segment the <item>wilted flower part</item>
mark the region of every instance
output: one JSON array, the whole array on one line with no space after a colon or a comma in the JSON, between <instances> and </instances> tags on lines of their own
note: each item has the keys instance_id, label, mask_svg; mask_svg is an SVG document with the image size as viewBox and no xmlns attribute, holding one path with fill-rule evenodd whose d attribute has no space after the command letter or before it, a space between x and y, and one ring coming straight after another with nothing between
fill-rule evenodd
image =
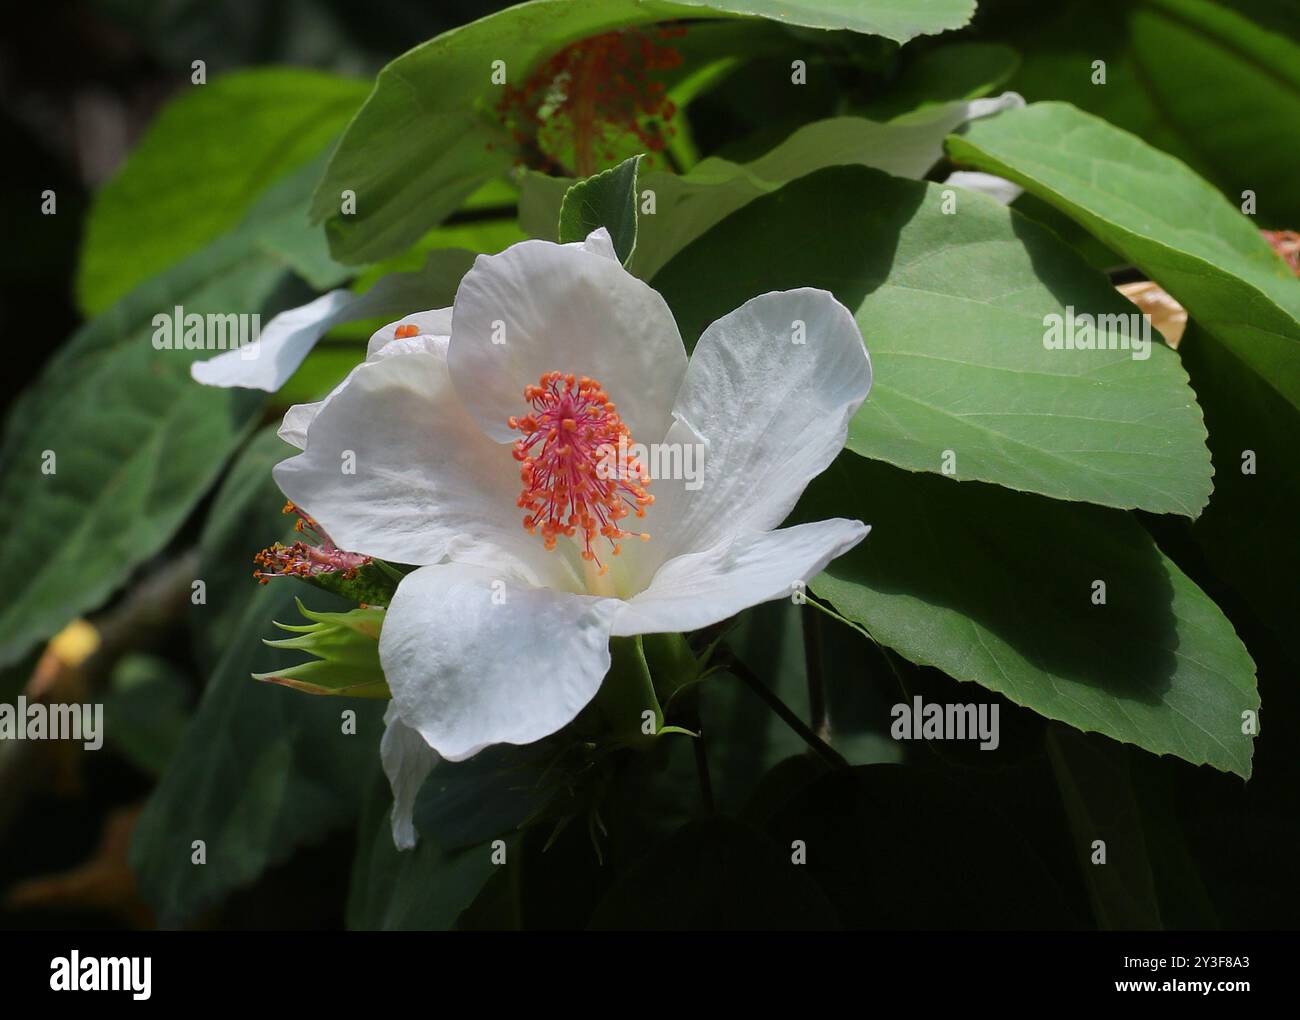
<instances>
[{"instance_id":1,"label":"wilted flower part","mask_svg":"<svg viewBox=\"0 0 1300 1020\"><path fill-rule=\"evenodd\" d=\"M652 75L681 65L681 55L669 42L686 34L683 26L661 26L649 29L635 28L606 33L576 42L557 53L529 75L521 86L506 84L497 108L521 153L520 161L538 170L572 172L583 178L595 172L600 161L613 162L617 157L616 147L637 149L655 153L664 148L673 131L670 123L677 112L662 83ZM567 169L561 162L572 158Z\"/></svg>"},{"instance_id":2,"label":"wilted flower part","mask_svg":"<svg viewBox=\"0 0 1300 1020\"><path fill-rule=\"evenodd\" d=\"M1300 233L1290 230L1271 231L1262 229L1261 234L1274 250L1287 264L1295 275L1300 276Z\"/></svg>"},{"instance_id":3,"label":"wilted flower part","mask_svg":"<svg viewBox=\"0 0 1300 1020\"><path fill-rule=\"evenodd\" d=\"M298 515L293 529L305 537L287 546L278 542L256 554L253 560L258 567L253 576L260 584L266 584L272 576L290 576L309 578L318 574L337 573L348 579L355 578L360 568L371 562L371 557L339 549L320 525L302 509L289 500L283 508L283 513Z\"/></svg>"},{"instance_id":4,"label":"wilted flower part","mask_svg":"<svg viewBox=\"0 0 1300 1020\"><path fill-rule=\"evenodd\" d=\"M871 367L853 316L827 292L809 289L760 295L707 327L688 361L673 317L659 294L621 268L603 229L579 246L527 241L477 261L457 291L448 338L388 341L413 346L364 363L325 401L289 412L305 433L305 451L276 466L275 477L290 500L309 507L342 547L419 568L403 577L389 606L378 650L394 698L390 717L447 760L463 760L493 743L533 743L567 725L593 699L610 667L610 637L694 630L791 591L867 534L858 521L830 520L777 530L806 486L843 449L849 421L868 393ZM704 450L702 478L655 477L653 502L626 486L595 486L566 438L587 429L592 440L626 434L672 449L692 445ZM649 540L624 543L619 557L598 542L640 508ZM621 492L628 515L601 523L595 505L608 507ZM355 475L339 472L342 450L355 456ZM521 525L521 502L540 537ZM391 754L385 758L390 776L403 770Z\"/></svg>"}]
</instances>

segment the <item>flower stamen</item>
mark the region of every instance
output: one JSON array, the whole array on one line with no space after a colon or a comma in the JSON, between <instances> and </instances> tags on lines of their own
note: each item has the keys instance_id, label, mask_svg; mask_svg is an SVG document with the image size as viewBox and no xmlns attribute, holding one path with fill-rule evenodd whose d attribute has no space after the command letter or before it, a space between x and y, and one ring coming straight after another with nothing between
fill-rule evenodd
<instances>
[{"instance_id":1,"label":"flower stamen","mask_svg":"<svg viewBox=\"0 0 1300 1020\"><path fill-rule=\"evenodd\" d=\"M508 426L523 433L513 446L513 455L520 463L520 476L523 487L517 505L527 511L522 526L531 534L540 533L546 550L554 550L561 536L580 540L582 560L596 564L602 577L607 571L592 545L599 535L609 542L612 556L621 555L621 539L632 537L648 540L649 534L625 531L619 523L632 514L641 519L654 499L646 490L650 480L636 457L626 456L632 440L613 403L597 380L553 371L524 388L524 398L533 409L523 417L509 417Z\"/></svg>"},{"instance_id":2,"label":"flower stamen","mask_svg":"<svg viewBox=\"0 0 1300 1020\"><path fill-rule=\"evenodd\" d=\"M253 575L260 584L267 584L270 577L279 576L309 577L316 574L341 572L346 579L354 578L360 568L372 560L368 556L339 549L320 525L308 514L291 501L285 503L282 513L297 513L298 519L294 524L295 531L304 536L305 541L296 541L287 546L278 542L256 554L254 561L259 568Z\"/></svg>"}]
</instances>

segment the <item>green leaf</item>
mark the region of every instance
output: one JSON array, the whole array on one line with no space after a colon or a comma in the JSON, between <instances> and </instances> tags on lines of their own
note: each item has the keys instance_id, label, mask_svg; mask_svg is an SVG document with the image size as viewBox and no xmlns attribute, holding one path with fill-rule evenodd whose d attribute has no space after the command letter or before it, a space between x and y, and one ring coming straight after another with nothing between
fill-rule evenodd
<instances>
[{"instance_id":1,"label":"green leaf","mask_svg":"<svg viewBox=\"0 0 1300 1020\"><path fill-rule=\"evenodd\" d=\"M1162 285L1201 324L1294 405L1300 408L1300 283L1244 215L1182 163L1150 147L1143 140L1063 103L1040 103L971 125L965 135L952 137L947 144L952 159L1012 179L1071 217Z\"/></svg>"},{"instance_id":2,"label":"green leaf","mask_svg":"<svg viewBox=\"0 0 1300 1020\"><path fill-rule=\"evenodd\" d=\"M454 852L444 852L430 839L421 839L413 850L401 852L393 844L389 814L392 802L387 783L381 775L371 786L360 828L360 846L354 863L347 907L347 925L350 930L450 930L499 866L493 863L493 847L487 843ZM508 842L505 848L507 862L516 848Z\"/></svg>"},{"instance_id":3,"label":"green leaf","mask_svg":"<svg viewBox=\"0 0 1300 1020\"><path fill-rule=\"evenodd\" d=\"M747 824L720 815L689 822L624 873L596 910L589 925L595 930L654 931L677 930L825 930L839 927L833 908L802 868L791 863L789 853Z\"/></svg>"},{"instance_id":4,"label":"green leaf","mask_svg":"<svg viewBox=\"0 0 1300 1020\"><path fill-rule=\"evenodd\" d=\"M960 681L975 681L1044 716L1162 754L1249 777L1254 740L1243 733L1243 713L1259 708L1252 660L1221 610L1158 549L1132 516L1087 505L1058 503L981 484L913 474L845 454L809 489L799 511L803 519L820 519L852 512L874 526L867 540L831 565L810 585L847 617L864 625L875 639L919 664L935 666ZM1105 605L1094 604L1097 580L1105 582Z\"/></svg>"},{"instance_id":5,"label":"green leaf","mask_svg":"<svg viewBox=\"0 0 1300 1020\"><path fill-rule=\"evenodd\" d=\"M680 254L654 278L654 285L670 303L689 347L706 325L759 293L808 286L829 290L854 313L873 362L873 392L850 424L849 449L915 471L940 471L1060 498L1194 516L1206 502L1212 485L1202 417L1175 354L1157 342L1150 343L1147 360L1135 360L1136 351L1046 349L1046 316L1137 314L1104 278L1052 234L982 195L960 191L954 215L944 214L944 186L906 181L860 167L832 167L800 179L733 214Z\"/></svg>"},{"instance_id":6,"label":"green leaf","mask_svg":"<svg viewBox=\"0 0 1300 1020\"><path fill-rule=\"evenodd\" d=\"M883 36L902 44L919 35L931 35L964 27L975 13L975 0L915 0L902 4L894 0L762 0L680 0L684 5L703 7L719 12L775 18L784 23L829 30L845 29L866 34Z\"/></svg>"},{"instance_id":7,"label":"green leaf","mask_svg":"<svg viewBox=\"0 0 1300 1020\"><path fill-rule=\"evenodd\" d=\"M653 195L653 213L638 217L637 243L627 268L637 276L650 280L673 256L736 210L797 178L826 167L844 164L866 165L901 177L920 178L941 158L943 137L967 120L971 111L966 103L950 103L919 110L885 124L854 116L835 117L805 125L761 157L743 165L713 156L701 162L685 175L653 170L639 175L637 191ZM519 223L532 236L550 239L555 236L555 222L570 180L529 172L522 180Z\"/></svg>"},{"instance_id":8,"label":"green leaf","mask_svg":"<svg viewBox=\"0 0 1300 1020\"><path fill-rule=\"evenodd\" d=\"M151 795L135 831L130 857L143 894L166 926L186 923L294 852L355 818L377 761L382 707L370 702L351 702L347 708L356 713L355 733L345 733L339 703L256 682L248 674L282 667L294 656L261 644L276 633L270 621L291 611L295 597L338 603L292 579L260 587L250 578L227 586L224 565L242 560L249 533L282 531L278 494L268 474L257 487L241 484L247 474L237 468L219 494L211 516L217 525L204 536L200 572L208 579L207 604L191 607L200 628L219 628L223 652L213 665L202 700L160 782ZM260 464L267 448L280 442L269 429L252 446L250 456ZM193 840L205 841L206 864L192 863ZM243 527L231 530L226 524L237 518Z\"/></svg>"},{"instance_id":9,"label":"green leaf","mask_svg":"<svg viewBox=\"0 0 1300 1020\"><path fill-rule=\"evenodd\" d=\"M96 194L86 225L77 281L78 302L89 315L103 310L141 283L238 224L268 184L308 162L338 133L366 96L367 84L318 72L283 68L238 71L185 90L162 110L120 171Z\"/></svg>"},{"instance_id":10,"label":"green leaf","mask_svg":"<svg viewBox=\"0 0 1300 1020\"><path fill-rule=\"evenodd\" d=\"M904 15L893 2L806 2L793 9L761 0L738 5L669 3L658 0L531 0L451 30L403 54L380 71L374 90L343 136L312 202L312 221L327 221L334 258L353 264L374 261L404 249L444 219L485 182L504 176L514 163L514 143L493 110L502 86L492 81L495 60L504 62L507 83L519 86L535 66L569 44L604 32L678 18L699 18L724 13L751 14L784 22L822 26L833 24L901 39L965 24L974 9L973 0L918 0L919 8ZM356 213L341 213L342 192L356 194ZM553 214L544 229L553 230Z\"/></svg>"},{"instance_id":11,"label":"green leaf","mask_svg":"<svg viewBox=\"0 0 1300 1020\"><path fill-rule=\"evenodd\" d=\"M626 265L633 253L637 240L638 172L642 157L634 156L614 167L572 185L565 193L559 216L558 239L560 243L581 242L594 230L600 227L607 227L620 261Z\"/></svg>"},{"instance_id":12,"label":"green leaf","mask_svg":"<svg viewBox=\"0 0 1300 1020\"><path fill-rule=\"evenodd\" d=\"M151 318L181 304L187 313L259 312L286 275L281 262L251 249L246 234L227 235L137 290L75 333L10 413L0 468L0 568L10 580L9 596L0 612L0 663L9 662L73 617L100 604L140 564L162 548L216 478L224 462L246 434L262 398L247 392L198 386L189 377L189 365L199 352L153 349ZM55 456L53 473L42 472L47 450Z\"/></svg>"},{"instance_id":13,"label":"green leaf","mask_svg":"<svg viewBox=\"0 0 1300 1020\"><path fill-rule=\"evenodd\" d=\"M179 746L182 733L189 717L190 692L186 680L170 662L148 655L133 653L123 658L114 668L108 693L104 700L104 730L112 745L140 769L153 775L160 775Z\"/></svg>"},{"instance_id":14,"label":"green leaf","mask_svg":"<svg viewBox=\"0 0 1300 1020\"><path fill-rule=\"evenodd\" d=\"M673 16L683 10L671 4L626 0L532 0L449 31L401 55L380 71L374 90L345 132L314 197L311 214L316 223L326 219L334 257L353 264L377 260L406 248L447 216L481 185L508 172L514 159L512 141L492 110L502 87L492 82L493 61L504 61L507 82L519 86L534 65L567 45L591 35ZM341 195L346 189L356 193L356 214L341 215Z\"/></svg>"}]
</instances>

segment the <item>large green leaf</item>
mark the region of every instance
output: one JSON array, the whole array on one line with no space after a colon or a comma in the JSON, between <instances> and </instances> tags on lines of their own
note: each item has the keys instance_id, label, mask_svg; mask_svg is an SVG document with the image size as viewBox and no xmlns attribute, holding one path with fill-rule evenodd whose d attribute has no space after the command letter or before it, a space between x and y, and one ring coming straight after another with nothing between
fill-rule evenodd
<instances>
[{"instance_id":1,"label":"large green leaf","mask_svg":"<svg viewBox=\"0 0 1300 1020\"><path fill-rule=\"evenodd\" d=\"M0 609L0 663L7 662L75 616L98 605L141 563L160 550L209 487L263 405L263 394L197 385L190 377L190 364L212 352L154 348L154 317L181 307L185 314L261 314L263 321L304 295L289 270L327 286L352 272L328 261L319 230L308 226L303 207L314 178L309 164L271 186L255 203L256 215L159 276L150 279L77 331L10 411L0 461L0 568L10 572L13 598ZM54 473L42 473L46 450L55 454Z\"/></svg>"},{"instance_id":2,"label":"large green leaf","mask_svg":"<svg viewBox=\"0 0 1300 1020\"><path fill-rule=\"evenodd\" d=\"M981 484L906 473L889 466L844 454L807 492L800 513L811 520L852 513L873 524L870 537L810 584L882 643L917 663L935 666L958 680L977 682L1042 715L1162 754L1249 777L1254 740L1243 732L1243 713L1259 709L1252 660L1227 619L1209 598L1165 556L1130 515L1087 505L1058 503ZM1105 604L1094 604L1095 581L1105 582Z\"/></svg>"},{"instance_id":3,"label":"large green leaf","mask_svg":"<svg viewBox=\"0 0 1300 1020\"><path fill-rule=\"evenodd\" d=\"M949 450L956 478L977 479L1065 499L1195 516L1210 495L1210 464L1201 417L1176 356L1157 341L1144 362L1125 350L1046 350L1044 316L1075 310L1095 315L1136 313L1099 274L1052 234L982 195L961 191L954 215L944 215L944 186L896 179L861 167L832 167L800 179L736 212L678 255L653 281L674 310L688 345L712 321L759 293L805 286L826 288L854 312L875 368L872 393L850 425L849 449L915 471L942 471Z\"/></svg>"},{"instance_id":4,"label":"large green leaf","mask_svg":"<svg viewBox=\"0 0 1300 1020\"><path fill-rule=\"evenodd\" d=\"M763 2L678 4L659 0L531 0L445 33L400 56L381 70L373 92L348 128L313 199L312 219L327 222L334 257L349 263L373 261L403 249L455 210L463 199L486 181L506 174L514 160L513 142L493 110L502 86L492 82L494 61L504 62L507 84L518 86L538 63L573 42L608 31L666 20L741 13L797 24L846 27L902 40L920 32L939 31L966 23L973 9L972 0L920 0L904 13L895 2L808 2L790 5ZM343 191L356 194L355 213L342 213Z\"/></svg>"},{"instance_id":5,"label":"large green leaf","mask_svg":"<svg viewBox=\"0 0 1300 1020\"><path fill-rule=\"evenodd\" d=\"M715 11L772 18L785 23L823 29L844 29L889 38L901 44L919 35L935 34L964 27L975 13L975 0L811 0L680 0L684 5L710 8Z\"/></svg>"},{"instance_id":6,"label":"large green leaf","mask_svg":"<svg viewBox=\"0 0 1300 1020\"><path fill-rule=\"evenodd\" d=\"M716 156L705 159L683 176L661 170L641 173L637 185L639 196L653 196L653 207L637 219L637 246L628 265L630 272L649 280L678 252L736 210L794 180L822 168L844 164L866 165L900 177L921 178L942 156L942 138L968 120L973 111L967 102L951 102L928 107L883 123L856 116L835 117L804 125L767 153L743 165ZM522 181L519 216L521 226L534 237L554 238L561 202L573 181L529 172Z\"/></svg>"},{"instance_id":7,"label":"large green leaf","mask_svg":"<svg viewBox=\"0 0 1300 1020\"><path fill-rule=\"evenodd\" d=\"M502 87L492 83L493 61L504 61L507 84L520 85L536 62L582 38L626 26L649 23L683 11L671 4L630 0L532 0L447 32L400 56L380 72L374 90L347 129L313 198L312 216L315 221L327 220L334 257L353 263L372 261L406 248L453 211L486 181L504 175L513 163L512 141L492 110ZM356 213L341 214L342 192L356 194Z\"/></svg>"},{"instance_id":8,"label":"large green leaf","mask_svg":"<svg viewBox=\"0 0 1300 1020\"><path fill-rule=\"evenodd\" d=\"M78 302L89 315L101 311L144 280L160 272L239 223L268 184L308 162L338 133L366 96L367 84L314 71L271 68L233 72L200 86L190 86L162 110L121 170L97 193L86 224L77 281Z\"/></svg>"},{"instance_id":9,"label":"large green leaf","mask_svg":"<svg viewBox=\"0 0 1300 1020\"><path fill-rule=\"evenodd\" d=\"M221 647L197 710L135 830L130 859L142 892L166 925L184 924L295 851L356 817L378 757L382 707L372 701L314 697L253 680L250 674L290 665L303 654L269 649L261 640L279 635L271 620L292 618L295 597L322 608L344 608L340 601L287 577L260 588L247 573L247 548L264 534L267 541L286 532L279 494L266 472L236 469L219 494L201 548L200 573L208 583L206 603L191 607L196 626L207 638L202 647ZM252 444L246 456L252 465L262 465L285 445L268 429ZM192 863L193 840L205 841L206 864ZM343 712L356 712L355 733L344 732ZM242 579L230 568L245 563Z\"/></svg>"},{"instance_id":10,"label":"large green leaf","mask_svg":"<svg viewBox=\"0 0 1300 1020\"><path fill-rule=\"evenodd\" d=\"M1105 244L1132 261L1182 303L1191 315L1293 404L1300 407L1300 283L1263 240L1250 220L1182 163L1104 121L1062 103L1040 103L971 125L966 134L950 138L947 149L955 160L1010 178L1079 222Z\"/></svg>"},{"instance_id":11,"label":"large green leaf","mask_svg":"<svg viewBox=\"0 0 1300 1020\"><path fill-rule=\"evenodd\" d=\"M260 406L260 399L245 392L197 386L188 374L196 352L153 349L151 317L179 305L194 313L259 312L287 273L278 259L251 251L245 237L230 234L141 287L77 332L10 414L0 467L0 565L9 581L8 596L0 613L0 662L9 662L74 616L98 605L140 564L162 547L213 481ZM54 474L41 473L45 450L56 456Z\"/></svg>"}]
</instances>

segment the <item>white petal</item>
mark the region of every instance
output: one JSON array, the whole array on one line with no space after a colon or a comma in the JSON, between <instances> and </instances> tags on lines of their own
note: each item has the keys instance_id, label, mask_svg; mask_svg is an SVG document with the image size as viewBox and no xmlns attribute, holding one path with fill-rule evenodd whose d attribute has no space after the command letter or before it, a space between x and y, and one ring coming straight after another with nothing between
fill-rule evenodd
<instances>
[{"instance_id":1,"label":"white petal","mask_svg":"<svg viewBox=\"0 0 1300 1020\"><path fill-rule=\"evenodd\" d=\"M307 429L329 397L310 403L291 405L286 412L277 433L283 441L301 450L305 450ZM339 391L337 387L329 396Z\"/></svg>"},{"instance_id":2,"label":"white petal","mask_svg":"<svg viewBox=\"0 0 1300 1020\"><path fill-rule=\"evenodd\" d=\"M367 358L373 357L380 349L396 339L395 334L398 327L414 325L418 330L417 336L450 336L452 309L448 307L409 314L386 325L372 335L367 346Z\"/></svg>"},{"instance_id":3,"label":"white petal","mask_svg":"<svg viewBox=\"0 0 1300 1020\"><path fill-rule=\"evenodd\" d=\"M306 437L308 428L322 407L352 381L352 372L325 397L319 401L291 406L286 412L277 434L284 441L302 450L306 448ZM369 354L366 361L372 361L395 355L417 352L432 352L445 361L448 337L443 336L418 335L408 338L391 340Z\"/></svg>"},{"instance_id":4,"label":"white petal","mask_svg":"<svg viewBox=\"0 0 1300 1020\"><path fill-rule=\"evenodd\" d=\"M540 541L522 531L522 513L515 504L520 491L518 467L508 448L489 440L463 410L453 392L444 359L431 350L380 358L357 367L344 387L325 403L307 429L306 451L275 466L274 477L285 495L317 519L340 548L409 564L436 563L454 542L470 559L473 553L511 555L535 565L534 577L552 583L566 561L545 551Z\"/></svg>"},{"instance_id":5,"label":"white petal","mask_svg":"<svg viewBox=\"0 0 1300 1020\"><path fill-rule=\"evenodd\" d=\"M965 105L966 120L971 121L995 115L1006 110L1023 108L1026 104L1024 98L1016 92L1008 91L994 97L985 97L969 101Z\"/></svg>"},{"instance_id":6,"label":"white petal","mask_svg":"<svg viewBox=\"0 0 1300 1020\"><path fill-rule=\"evenodd\" d=\"M945 185L956 186L988 195L1004 205L1008 205L1023 193L1023 188L1013 182L997 176L980 172L958 171L950 174L944 182Z\"/></svg>"},{"instance_id":7,"label":"white petal","mask_svg":"<svg viewBox=\"0 0 1300 1020\"><path fill-rule=\"evenodd\" d=\"M833 519L794 526L790 528L731 538L708 550L676 557L662 566L647 589L622 605L611 632L616 636L695 630L725 619L750 606L791 595L797 582L808 582L831 561L861 541L870 529L857 520Z\"/></svg>"},{"instance_id":8,"label":"white petal","mask_svg":"<svg viewBox=\"0 0 1300 1020\"><path fill-rule=\"evenodd\" d=\"M346 320L355 296L348 291L340 289L328 293L307 304L278 314L262 329L259 340L243 348L227 351L210 359L191 364L191 376L204 385L251 388L274 392L293 374L321 336L336 324Z\"/></svg>"},{"instance_id":9,"label":"white petal","mask_svg":"<svg viewBox=\"0 0 1300 1020\"><path fill-rule=\"evenodd\" d=\"M395 703L390 702L384 716L385 727L380 747L382 765L393 792L393 804L391 818L393 840L398 850L409 850L416 845L418 838L413 821L413 811L418 793L428 775L439 760L439 756L416 730L408 726L401 720Z\"/></svg>"},{"instance_id":10,"label":"white petal","mask_svg":"<svg viewBox=\"0 0 1300 1020\"><path fill-rule=\"evenodd\" d=\"M509 572L457 563L422 567L403 578L386 614L380 641L380 660L402 718L448 761L462 760L495 743L528 744L552 734L574 719L596 694L609 667L609 629L618 601L527 586Z\"/></svg>"},{"instance_id":11,"label":"white petal","mask_svg":"<svg viewBox=\"0 0 1300 1020\"><path fill-rule=\"evenodd\" d=\"M531 239L512 246L497 256L480 256L463 279L455 299L448 363L460 397L485 431L502 443L517 437L506 424L507 417L526 412L522 390L550 370L589 376L601 382L635 437L661 437L669 427L671 405L686 368L686 355L674 320L664 300L646 284L626 272L617 261L581 248Z\"/></svg>"},{"instance_id":12,"label":"white petal","mask_svg":"<svg viewBox=\"0 0 1300 1020\"><path fill-rule=\"evenodd\" d=\"M599 255L617 262L619 261L612 239L606 227L600 227L590 233L585 240L579 246L590 253Z\"/></svg>"},{"instance_id":13,"label":"white petal","mask_svg":"<svg viewBox=\"0 0 1300 1020\"><path fill-rule=\"evenodd\" d=\"M690 429L705 442L703 475L692 492L678 479L655 480L650 488L656 499L643 526L652 537L640 552L643 585L663 561L685 553L707 551L730 536L771 530L785 519L808 483L825 469L844 446L849 421L867 395L871 380L870 364L859 329L848 311L826 291L807 289L762 294L710 325L698 341L673 412L679 421L668 435L668 443L690 442Z\"/></svg>"}]
</instances>

